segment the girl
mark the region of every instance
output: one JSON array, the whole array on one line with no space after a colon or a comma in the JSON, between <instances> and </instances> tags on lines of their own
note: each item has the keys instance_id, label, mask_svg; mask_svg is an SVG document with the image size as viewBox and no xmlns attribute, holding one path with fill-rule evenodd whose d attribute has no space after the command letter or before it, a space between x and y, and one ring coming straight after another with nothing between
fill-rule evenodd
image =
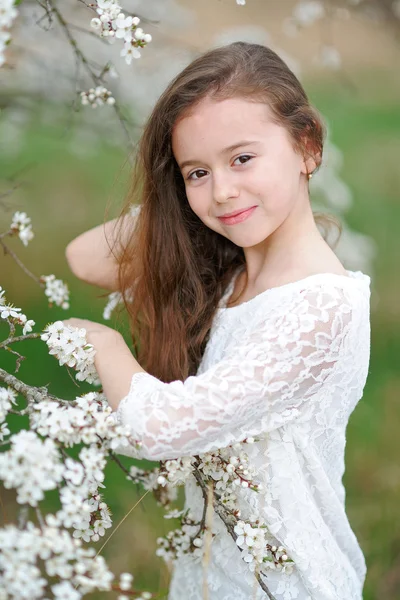
<instances>
[{"instance_id":1,"label":"girl","mask_svg":"<svg viewBox=\"0 0 400 600\"><path fill-rule=\"evenodd\" d=\"M360 271L347 271L320 233L310 205L308 181L322 159L324 128L317 111L311 107L299 80L273 51L261 45L239 42L210 51L196 59L175 78L157 102L141 138L132 188L116 234L116 257L101 258L105 253L104 229L99 227L75 239L68 248L67 256L73 271L86 281L122 291L130 317L135 358L119 333L105 326L79 319L69 319L65 323L86 328L89 342L97 348L96 365L104 392L121 423L130 426L134 437L143 443L141 456L154 461L198 455L257 438L245 448L262 490L240 489L238 500L243 521L254 515L266 523L272 542L283 546L295 564L291 572L263 568L261 578L269 592L255 584L255 575L219 517L215 515L210 557L205 576L210 600L246 600L273 597L279 600L361 600L366 571L365 559L345 513L344 465L345 433L349 416L361 398L368 373L370 346L370 278ZM189 553L176 561L169 594L170 600L199 600L204 597L202 561ZM191 474L186 482L186 506L200 522L203 512L203 493ZM140 205L129 215L130 205L140 197ZM106 233L115 230L113 221L106 226Z\"/></svg>"}]
</instances>

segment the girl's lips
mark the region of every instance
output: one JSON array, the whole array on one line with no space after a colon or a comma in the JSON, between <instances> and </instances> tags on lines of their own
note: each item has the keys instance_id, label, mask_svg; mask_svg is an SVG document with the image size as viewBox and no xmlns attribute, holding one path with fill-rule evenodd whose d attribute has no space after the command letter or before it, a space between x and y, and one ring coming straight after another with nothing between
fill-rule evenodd
<instances>
[{"instance_id":1,"label":"girl's lips","mask_svg":"<svg viewBox=\"0 0 400 600\"><path fill-rule=\"evenodd\" d=\"M227 225L231 225L242 222L251 216L251 215L257 207L258 206L254 206L234 216L230 217L218 217L221 221L223 223Z\"/></svg>"}]
</instances>

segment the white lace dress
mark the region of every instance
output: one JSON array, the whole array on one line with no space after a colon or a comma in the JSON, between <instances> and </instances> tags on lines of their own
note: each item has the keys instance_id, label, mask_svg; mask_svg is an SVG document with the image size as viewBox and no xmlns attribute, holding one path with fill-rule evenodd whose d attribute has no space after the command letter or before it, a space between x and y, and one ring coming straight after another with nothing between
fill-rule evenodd
<instances>
[{"instance_id":1,"label":"white lace dress","mask_svg":"<svg viewBox=\"0 0 400 600\"><path fill-rule=\"evenodd\" d=\"M129 394L120 403L116 414L121 423L130 425L134 436L143 442L142 456L153 461L195 455L225 447L256 435L261 440L245 447L250 461L257 471L257 481L263 484L263 492L240 489L242 518L255 512L266 522L271 533L296 564L293 573L267 570L264 581L276 600L361 600L366 571L365 559L345 512L345 491L342 481L348 418L362 396L368 373L370 352L370 277L359 271L347 271L348 276L328 273L313 275L292 283L270 289L235 307L224 307L235 285L233 280L216 313L206 350L196 376L166 384L145 372L133 375ZM206 574L209 600L246 600L267 598L218 516L214 515L214 529L217 533L211 544L211 555ZM176 561L168 600L204 600L203 571L200 559L187 555ZM200 522L203 504L201 492L192 475L186 485L186 505Z\"/></svg>"}]
</instances>

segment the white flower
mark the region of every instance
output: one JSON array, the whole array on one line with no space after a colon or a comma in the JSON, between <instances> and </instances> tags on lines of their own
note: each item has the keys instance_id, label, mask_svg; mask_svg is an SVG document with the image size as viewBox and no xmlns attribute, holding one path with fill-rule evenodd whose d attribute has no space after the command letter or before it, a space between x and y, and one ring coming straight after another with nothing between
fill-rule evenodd
<instances>
[{"instance_id":1,"label":"white flower","mask_svg":"<svg viewBox=\"0 0 400 600\"><path fill-rule=\"evenodd\" d=\"M82 466L79 462L75 461L68 457L65 462L66 467L66 471L64 473L64 478L70 481L75 485L81 485L84 475L84 470Z\"/></svg>"},{"instance_id":2,"label":"white flower","mask_svg":"<svg viewBox=\"0 0 400 600\"><path fill-rule=\"evenodd\" d=\"M120 13L115 21L113 21L113 26L116 30L115 37L120 39L124 39L129 42L132 38L132 33L133 19L131 16L125 17L124 13Z\"/></svg>"},{"instance_id":3,"label":"white flower","mask_svg":"<svg viewBox=\"0 0 400 600\"><path fill-rule=\"evenodd\" d=\"M67 581L63 581L63 582L55 585L51 587L54 594L55 600L80 600L82 596L79 592L77 592L71 584Z\"/></svg>"},{"instance_id":4,"label":"white flower","mask_svg":"<svg viewBox=\"0 0 400 600\"><path fill-rule=\"evenodd\" d=\"M16 404L16 392L9 387L7 389L0 386L0 424L6 419L8 412L12 407L12 404Z\"/></svg>"},{"instance_id":5,"label":"white flower","mask_svg":"<svg viewBox=\"0 0 400 600\"><path fill-rule=\"evenodd\" d=\"M246 4L246 0L236 0L237 5L244 5Z\"/></svg>"},{"instance_id":6,"label":"white flower","mask_svg":"<svg viewBox=\"0 0 400 600\"><path fill-rule=\"evenodd\" d=\"M45 294L48 298L50 305L54 303L64 309L69 309L69 290L67 285L61 280L56 278L54 274L52 274L47 276L43 275L39 278L41 282L45 283Z\"/></svg>"},{"instance_id":7,"label":"white flower","mask_svg":"<svg viewBox=\"0 0 400 600\"><path fill-rule=\"evenodd\" d=\"M102 24L99 18L93 18L90 23L92 28L97 29L95 30L100 29Z\"/></svg>"},{"instance_id":8,"label":"white flower","mask_svg":"<svg viewBox=\"0 0 400 600\"><path fill-rule=\"evenodd\" d=\"M17 490L17 502L21 504L29 504L35 507L44 497L44 491L56 488L58 484L62 479L63 466L60 460L60 453L52 439L41 440L35 432L23 430L12 436L10 450L0 454L0 478L4 483L4 487L8 489L13 488Z\"/></svg>"},{"instance_id":9,"label":"white flower","mask_svg":"<svg viewBox=\"0 0 400 600\"><path fill-rule=\"evenodd\" d=\"M119 587L124 591L130 590L131 588L133 579L134 579L132 574L128 573L121 573L120 578Z\"/></svg>"},{"instance_id":10,"label":"white flower","mask_svg":"<svg viewBox=\"0 0 400 600\"><path fill-rule=\"evenodd\" d=\"M2 423L0 426L0 441L4 441L4 438L10 434L10 431L6 423Z\"/></svg>"},{"instance_id":11,"label":"white flower","mask_svg":"<svg viewBox=\"0 0 400 600\"><path fill-rule=\"evenodd\" d=\"M141 54L139 50L129 42L125 42L124 48L121 51L120 56L123 57L125 56L125 60L128 65L130 65L133 57L134 58L136 59L140 58Z\"/></svg>"},{"instance_id":12,"label":"white flower","mask_svg":"<svg viewBox=\"0 0 400 600\"><path fill-rule=\"evenodd\" d=\"M34 325L35 325L35 321L31 320L27 320L23 328L23 335L25 335L30 332L31 332Z\"/></svg>"},{"instance_id":13,"label":"white flower","mask_svg":"<svg viewBox=\"0 0 400 600\"><path fill-rule=\"evenodd\" d=\"M19 237L25 246L33 239L34 235L31 224L31 220L25 212L16 211L13 216L10 228L14 232L18 232Z\"/></svg>"},{"instance_id":14,"label":"white flower","mask_svg":"<svg viewBox=\"0 0 400 600\"><path fill-rule=\"evenodd\" d=\"M90 105L94 108L107 104L111 105L115 104L115 99L112 95L112 92L108 90L103 86L98 86L95 88L91 88L87 91L80 92L80 96L82 105Z\"/></svg>"},{"instance_id":15,"label":"white flower","mask_svg":"<svg viewBox=\"0 0 400 600\"><path fill-rule=\"evenodd\" d=\"M94 361L95 351L92 345L88 344L86 338L86 330L83 328L78 328L65 326L61 320L47 326L40 338L46 342L49 348L49 354L54 355L59 361L60 365L67 365L76 369L76 379L80 381L87 381L95 385L99 385L101 383L94 365Z\"/></svg>"}]
</instances>

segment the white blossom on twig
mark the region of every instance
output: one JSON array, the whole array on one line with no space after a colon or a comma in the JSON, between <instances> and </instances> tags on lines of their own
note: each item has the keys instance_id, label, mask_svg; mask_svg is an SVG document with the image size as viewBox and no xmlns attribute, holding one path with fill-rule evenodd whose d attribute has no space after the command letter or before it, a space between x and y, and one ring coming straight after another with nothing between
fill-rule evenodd
<instances>
[{"instance_id":1,"label":"white blossom on twig","mask_svg":"<svg viewBox=\"0 0 400 600\"><path fill-rule=\"evenodd\" d=\"M8 30L10 29L14 21L18 14L18 11L14 4L14 0L1 0L0 7L0 68L5 62L5 57L4 53L5 49L11 38L11 36Z\"/></svg>"},{"instance_id":2,"label":"white blossom on twig","mask_svg":"<svg viewBox=\"0 0 400 600\"><path fill-rule=\"evenodd\" d=\"M26 247L33 238L34 234L32 230L31 220L25 212L18 211L13 214L11 225L10 228L13 233L18 233L19 238Z\"/></svg>"},{"instance_id":3,"label":"white blossom on twig","mask_svg":"<svg viewBox=\"0 0 400 600\"><path fill-rule=\"evenodd\" d=\"M76 378L79 381L86 381L94 385L100 385L101 383L94 365L94 358L96 351L92 345L86 342L86 329L67 326L61 321L57 321L48 325L41 336L41 339L46 342L49 348L49 354L54 355L59 361L60 365L66 365L73 368L77 371Z\"/></svg>"},{"instance_id":4,"label":"white blossom on twig","mask_svg":"<svg viewBox=\"0 0 400 600\"><path fill-rule=\"evenodd\" d=\"M112 95L112 92L108 90L102 86L98 86L95 88L91 88L87 91L80 92L80 96L82 105L89 105L93 107L91 108L96 108L105 104L110 105L115 105L115 99Z\"/></svg>"},{"instance_id":5,"label":"white blossom on twig","mask_svg":"<svg viewBox=\"0 0 400 600\"><path fill-rule=\"evenodd\" d=\"M8 412L12 407L13 403L15 406L16 402L16 396L17 396L16 392L9 387L8 388L0 387L0 423L3 423L6 419Z\"/></svg>"},{"instance_id":6,"label":"white blossom on twig","mask_svg":"<svg viewBox=\"0 0 400 600\"><path fill-rule=\"evenodd\" d=\"M122 8L117 1L105 0L97 0L97 6L96 11L99 17L92 18L91 23L92 28L99 32L100 36L105 38L114 43L116 39L120 39L124 41L124 47L121 51L120 55L125 58L126 63L130 64L133 58L140 58L141 54L140 49L143 48L152 41L152 36L145 33L141 27L139 27L140 18L136 16L127 16L122 12Z\"/></svg>"},{"instance_id":7,"label":"white blossom on twig","mask_svg":"<svg viewBox=\"0 0 400 600\"><path fill-rule=\"evenodd\" d=\"M62 308L66 310L69 308L69 289L66 283L61 280L56 278L54 274L44 275L40 276L40 281L45 284L45 294L48 298L50 306L54 303Z\"/></svg>"},{"instance_id":8,"label":"white blossom on twig","mask_svg":"<svg viewBox=\"0 0 400 600\"><path fill-rule=\"evenodd\" d=\"M5 290L0 286L0 318L5 320L11 323L16 324L23 326L23 336L32 331L33 326L35 325L35 321L31 320L28 320L26 315L22 313L20 308L16 307L12 304L6 304L5 294Z\"/></svg>"}]
</instances>

